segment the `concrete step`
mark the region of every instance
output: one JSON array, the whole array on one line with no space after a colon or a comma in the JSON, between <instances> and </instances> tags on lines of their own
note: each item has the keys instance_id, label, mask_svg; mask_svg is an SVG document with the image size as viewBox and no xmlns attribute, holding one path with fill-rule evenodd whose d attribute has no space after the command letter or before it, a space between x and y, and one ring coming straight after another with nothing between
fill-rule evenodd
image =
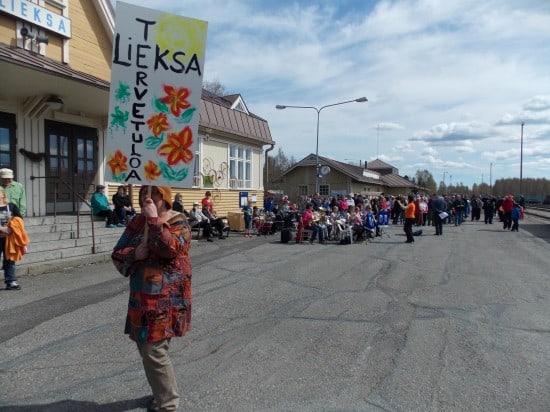
<instances>
[{"instance_id":1,"label":"concrete step","mask_svg":"<svg viewBox=\"0 0 550 412\"><path fill-rule=\"evenodd\" d=\"M110 260L111 251L125 228L106 228L103 220L93 220L94 229L92 238L92 222L89 216L81 216L78 222L76 216L60 215L55 217L51 216L25 218L25 225L30 241L28 252L16 266L16 271L18 276L38 274L67 267Z\"/></svg>"},{"instance_id":2,"label":"concrete step","mask_svg":"<svg viewBox=\"0 0 550 412\"><path fill-rule=\"evenodd\" d=\"M79 232L70 230L49 232L38 232L32 233L31 242L33 244L50 242L71 239L80 239L88 237L92 238L92 233L91 229L81 229ZM115 228L111 229L102 227L103 228L95 228L94 231L96 239L110 238L114 238L118 239L124 230L124 228ZM28 229L26 233L30 233Z\"/></svg>"}]
</instances>

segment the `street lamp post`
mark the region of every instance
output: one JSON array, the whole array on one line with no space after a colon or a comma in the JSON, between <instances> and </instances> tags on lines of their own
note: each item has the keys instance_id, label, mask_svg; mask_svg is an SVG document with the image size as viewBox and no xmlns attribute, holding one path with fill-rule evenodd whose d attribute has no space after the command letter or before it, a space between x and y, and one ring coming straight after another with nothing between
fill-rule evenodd
<instances>
[{"instance_id":1,"label":"street lamp post","mask_svg":"<svg viewBox=\"0 0 550 412\"><path fill-rule=\"evenodd\" d=\"M523 195L522 191L522 187L523 167L523 136L524 122L522 122L521 125L521 134L520 153L520 170L519 189L519 195L521 196Z\"/></svg>"},{"instance_id":2,"label":"street lamp post","mask_svg":"<svg viewBox=\"0 0 550 412\"><path fill-rule=\"evenodd\" d=\"M282 105L276 105L276 109L282 110L287 108L310 109L314 109L317 113L317 117L316 140L316 150L315 181L315 193L319 193L319 156L318 152L319 144L319 127L320 113L324 108L345 104L355 102L366 102L369 100L365 97L362 97L355 99L336 103L322 106L319 108L312 106L304 106Z\"/></svg>"}]
</instances>

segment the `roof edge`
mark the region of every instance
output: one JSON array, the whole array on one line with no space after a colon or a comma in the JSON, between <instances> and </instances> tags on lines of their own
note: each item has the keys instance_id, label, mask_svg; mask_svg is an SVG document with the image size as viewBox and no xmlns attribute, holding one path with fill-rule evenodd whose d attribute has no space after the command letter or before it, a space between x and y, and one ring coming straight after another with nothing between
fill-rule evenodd
<instances>
[{"instance_id":1,"label":"roof edge","mask_svg":"<svg viewBox=\"0 0 550 412\"><path fill-rule=\"evenodd\" d=\"M93 2L95 7L103 26L107 33L111 41L111 45L113 43L115 27L115 16L114 9L110 1L111 0L97 0Z\"/></svg>"}]
</instances>

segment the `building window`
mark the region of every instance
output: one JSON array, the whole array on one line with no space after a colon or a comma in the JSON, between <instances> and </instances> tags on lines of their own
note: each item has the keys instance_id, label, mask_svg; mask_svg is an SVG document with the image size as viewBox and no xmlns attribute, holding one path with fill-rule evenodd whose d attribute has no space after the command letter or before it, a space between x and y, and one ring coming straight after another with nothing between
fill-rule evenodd
<instances>
[{"instance_id":1,"label":"building window","mask_svg":"<svg viewBox=\"0 0 550 412\"><path fill-rule=\"evenodd\" d=\"M319 185L319 194L322 196L328 196L330 192L329 185L327 184L323 184Z\"/></svg>"},{"instance_id":2,"label":"building window","mask_svg":"<svg viewBox=\"0 0 550 412\"><path fill-rule=\"evenodd\" d=\"M16 159L15 152L15 134L16 128L15 119L15 115L0 112L0 168L9 168L15 171L16 170L15 159Z\"/></svg>"},{"instance_id":3,"label":"building window","mask_svg":"<svg viewBox=\"0 0 550 412\"><path fill-rule=\"evenodd\" d=\"M229 147L229 166L230 188L234 189L243 188L252 188L252 148L238 145L230 144Z\"/></svg>"},{"instance_id":4,"label":"building window","mask_svg":"<svg viewBox=\"0 0 550 412\"><path fill-rule=\"evenodd\" d=\"M308 194L308 186L306 185L300 185L298 186L299 196L307 196Z\"/></svg>"}]
</instances>

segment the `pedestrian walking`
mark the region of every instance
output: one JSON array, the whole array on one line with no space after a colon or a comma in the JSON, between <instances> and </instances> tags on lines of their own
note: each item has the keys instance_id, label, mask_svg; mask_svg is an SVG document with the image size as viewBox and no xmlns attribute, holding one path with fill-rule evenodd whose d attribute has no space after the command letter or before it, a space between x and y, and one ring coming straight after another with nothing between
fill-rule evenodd
<instances>
[{"instance_id":1,"label":"pedestrian walking","mask_svg":"<svg viewBox=\"0 0 550 412\"><path fill-rule=\"evenodd\" d=\"M192 275L189 251L191 236L190 228L183 214L172 210L172 195L170 187L158 186L144 186L140 189L139 198L141 213L130 222L116 245L112 254L113 263L121 274L130 278L130 292L125 331L136 343L153 396L148 411L175 411L178 407L180 398L174 371L168 353L171 338L183 336L191 327L191 279Z\"/></svg>"},{"instance_id":2,"label":"pedestrian walking","mask_svg":"<svg viewBox=\"0 0 550 412\"><path fill-rule=\"evenodd\" d=\"M29 240L25 230L23 220L18 208L14 203L8 202L5 193L4 188L0 186L0 252L3 257L2 266L4 273L4 281L6 286L6 290L20 290L21 286L17 281L15 271L15 262L20 261L25 253Z\"/></svg>"}]
</instances>

